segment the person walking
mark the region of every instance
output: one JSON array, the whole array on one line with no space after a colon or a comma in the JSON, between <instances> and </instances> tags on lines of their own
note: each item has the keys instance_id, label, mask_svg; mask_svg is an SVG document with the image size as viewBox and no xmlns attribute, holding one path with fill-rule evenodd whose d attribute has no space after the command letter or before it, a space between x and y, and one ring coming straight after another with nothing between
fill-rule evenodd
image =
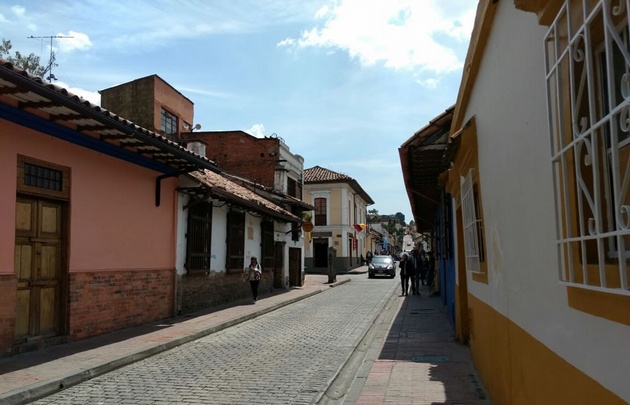
<instances>
[{"instance_id":1,"label":"person walking","mask_svg":"<svg viewBox=\"0 0 630 405\"><path fill-rule=\"evenodd\" d=\"M409 259L413 264L411 268L411 287L413 295L420 295L420 277L421 273L422 261L417 249L412 249L411 255Z\"/></svg>"},{"instance_id":2,"label":"person walking","mask_svg":"<svg viewBox=\"0 0 630 405\"><path fill-rule=\"evenodd\" d=\"M252 256L251 261L249 267L249 272L247 280L249 281L253 298L253 303L255 304L257 300L259 283L262 277L262 270L260 265L257 261L256 257Z\"/></svg>"},{"instance_id":3,"label":"person walking","mask_svg":"<svg viewBox=\"0 0 630 405\"><path fill-rule=\"evenodd\" d=\"M412 268L412 264L407 253L404 253L401 260L399 264L402 292L402 296L408 295L409 283L409 279L411 274Z\"/></svg>"}]
</instances>

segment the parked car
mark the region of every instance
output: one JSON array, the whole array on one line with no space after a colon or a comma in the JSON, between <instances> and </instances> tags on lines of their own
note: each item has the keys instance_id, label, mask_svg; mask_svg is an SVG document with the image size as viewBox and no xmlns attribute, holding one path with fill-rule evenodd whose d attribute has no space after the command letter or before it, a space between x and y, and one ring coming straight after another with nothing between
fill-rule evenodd
<instances>
[{"instance_id":1,"label":"parked car","mask_svg":"<svg viewBox=\"0 0 630 405\"><path fill-rule=\"evenodd\" d=\"M368 266L368 277L373 278L377 275L387 275L394 279L396 272L396 265L394 260L391 256L387 255L378 255L373 257L371 262Z\"/></svg>"}]
</instances>

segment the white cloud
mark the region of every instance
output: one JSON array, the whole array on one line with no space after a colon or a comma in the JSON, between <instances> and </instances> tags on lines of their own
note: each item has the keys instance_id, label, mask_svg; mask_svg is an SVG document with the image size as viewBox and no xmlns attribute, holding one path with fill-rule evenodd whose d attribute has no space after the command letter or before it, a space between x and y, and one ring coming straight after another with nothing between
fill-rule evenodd
<instances>
[{"instance_id":1,"label":"white cloud","mask_svg":"<svg viewBox=\"0 0 630 405\"><path fill-rule=\"evenodd\" d=\"M303 32L298 39L287 38L277 46L305 48L310 47L337 49L347 52L350 57L357 60L364 66L380 64L390 69L417 72L449 73L461 69L463 62L456 54L454 47L467 42L474 22L475 11L474 2L469 2L468 8L462 7L445 10L439 7L442 0L393 0L385 1L369 0L333 0L322 8L315 15L317 25Z\"/></svg>"},{"instance_id":2,"label":"white cloud","mask_svg":"<svg viewBox=\"0 0 630 405\"><path fill-rule=\"evenodd\" d=\"M12 7L11 8L12 12L18 17L20 18L25 16L26 9L24 7L20 6L14 6Z\"/></svg>"},{"instance_id":3,"label":"white cloud","mask_svg":"<svg viewBox=\"0 0 630 405\"><path fill-rule=\"evenodd\" d=\"M294 45L296 41L294 39L290 38L286 38L278 43L277 46L280 47L289 46L289 47Z\"/></svg>"},{"instance_id":4,"label":"white cloud","mask_svg":"<svg viewBox=\"0 0 630 405\"><path fill-rule=\"evenodd\" d=\"M243 131L246 132L258 138L263 138L265 135L265 129L263 124L255 124L250 128Z\"/></svg>"},{"instance_id":5,"label":"white cloud","mask_svg":"<svg viewBox=\"0 0 630 405\"><path fill-rule=\"evenodd\" d=\"M83 51L89 50L93 44L92 43L87 35L83 33L73 31L69 31L67 34L61 33L57 34L58 37L64 37L62 38L57 38L57 44L62 52L71 52L76 50Z\"/></svg>"},{"instance_id":6,"label":"white cloud","mask_svg":"<svg viewBox=\"0 0 630 405\"><path fill-rule=\"evenodd\" d=\"M80 97L94 104L100 105L101 98L99 92L85 90L77 87L71 87L66 83L61 81L57 81L53 84L62 87L66 89L71 93Z\"/></svg>"}]
</instances>

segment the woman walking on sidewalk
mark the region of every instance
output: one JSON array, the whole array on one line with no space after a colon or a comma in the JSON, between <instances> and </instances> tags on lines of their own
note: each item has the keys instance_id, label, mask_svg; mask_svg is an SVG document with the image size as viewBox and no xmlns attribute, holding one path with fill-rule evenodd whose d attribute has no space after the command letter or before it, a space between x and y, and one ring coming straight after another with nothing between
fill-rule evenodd
<instances>
[{"instance_id":1,"label":"woman walking on sidewalk","mask_svg":"<svg viewBox=\"0 0 630 405\"><path fill-rule=\"evenodd\" d=\"M249 266L249 270L248 281L249 281L253 297L253 303L255 304L257 300L258 289L262 274L262 270L260 265L257 261L257 257L251 257L251 261Z\"/></svg>"},{"instance_id":2,"label":"woman walking on sidewalk","mask_svg":"<svg viewBox=\"0 0 630 405\"><path fill-rule=\"evenodd\" d=\"M409 279L413 270L413 262L409 258L408 254L404 253L401 260L399 264L402 291L402 295L408 295L409 283Z\"/></svg>"}]
</instances>

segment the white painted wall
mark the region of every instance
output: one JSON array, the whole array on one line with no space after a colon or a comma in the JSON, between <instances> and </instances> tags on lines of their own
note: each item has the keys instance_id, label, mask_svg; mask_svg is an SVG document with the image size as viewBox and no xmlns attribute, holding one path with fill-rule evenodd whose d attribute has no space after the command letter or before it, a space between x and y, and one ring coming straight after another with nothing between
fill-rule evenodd
<instances>
[{"instance_id":1,"label":"white painted wall","mask_svg":"<svg viewBox=\"0 0 630 405\"><path fill-rule=\"evenodd\" d=\"M184 206L189 202L189 196L180 192L179 194L177 209L177 225L176 248L176 274L180 276L186 274L185 264L186 258L186 236L185 238L187 227L187 211L184 210Z\"/></svg>"},{"instance_id":2,"label":"white painted wall","mask_svg":"<svg viewBox=\"0 0 630 405\"><path fill-rule=\"evenodd\" d=\"M257 257L258 261L262 263L261 246L261 219L249 213L246 213L245 220L245 230L244 235L245 239L244 250L244 261L242 267L244 268L249 265L251 257L253 256Z\"/></svg>"},{"instance_id":3,"label":"white painted wall","mask_svg":"<svg viewBox=\"0 0 630 405\"><path fill-rule=\"evenodd\" d=\"M498 2L494 24L465 117L476 116L478 139L479 167L489 279L489 285L474 282L468 274L468 288L471 293L500 312L568 361L623 398L630 398L630 383L618 373L622 370L630 370L630 327L570 309L567 302L566 287L559 283L556 250L555 212L546 105L545 76L543 56L543 37L547 29L538 25L535 14L516 11L512 2ZM615 367L611 367L611 359L615 359Z\"/></svg>"}]
</instances>

